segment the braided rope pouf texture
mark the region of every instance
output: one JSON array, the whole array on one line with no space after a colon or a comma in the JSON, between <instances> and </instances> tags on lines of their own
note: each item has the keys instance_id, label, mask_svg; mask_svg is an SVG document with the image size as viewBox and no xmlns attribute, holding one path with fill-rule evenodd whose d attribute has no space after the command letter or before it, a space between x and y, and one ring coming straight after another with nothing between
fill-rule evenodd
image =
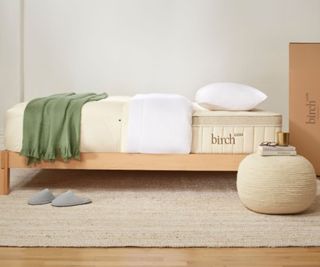
<instances>
[{"instance_id":1,"label":"braided rope pouf texture","mask_svg":"<svg viewBox=\"0 0 320 267\"><path fill-rule=\"evenodd\" d=\"M305 158L301 156L261 156L257 154L251 154L242 161L239 167L237 178L237 187L240 200L247 208L256 212L270 214L292 214L301 212L309 208L316 196L316 177L314 169L311 163Z\"/></svg>"}]
</instances>

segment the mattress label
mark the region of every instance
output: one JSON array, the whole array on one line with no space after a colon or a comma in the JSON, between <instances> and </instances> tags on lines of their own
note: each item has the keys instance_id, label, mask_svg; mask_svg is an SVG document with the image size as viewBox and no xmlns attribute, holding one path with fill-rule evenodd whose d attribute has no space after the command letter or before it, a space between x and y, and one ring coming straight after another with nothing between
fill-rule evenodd
<instances>
[{"instance_id":1,"label":"mattress label","mask_svg":"<svg viewBox=\"0 0 320 267\"><path fill-rule=\"evenodd\" d=\"M216 137L212 132L211 137L211 144L224 145L224 144L229 145L234 145L236 142L236 137L243 137L243 133L235 133L233 136L231 133L227 136L226 137L222 137L218 135Z\"/></svg>"}]
</instances>

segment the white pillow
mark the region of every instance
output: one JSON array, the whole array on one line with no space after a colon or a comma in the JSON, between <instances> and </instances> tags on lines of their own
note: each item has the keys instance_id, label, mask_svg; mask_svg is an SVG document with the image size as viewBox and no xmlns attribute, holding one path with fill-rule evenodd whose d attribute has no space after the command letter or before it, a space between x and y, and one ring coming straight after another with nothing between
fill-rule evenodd
<instances>
[{"instance_id":1,"label":"white pillow","mask_svg":"<svg viewBox=\"0 0 320 267\"><path fill-rule=\"evenodd\" d=\"M244 111L253 109L259 104L263 102L267 97L266 95L257 89L250 86L241 84L233 83L212 83L201 88L196 92L195 101L200 105L211 110L240 110Z\"/></svg>"}]
</instances>

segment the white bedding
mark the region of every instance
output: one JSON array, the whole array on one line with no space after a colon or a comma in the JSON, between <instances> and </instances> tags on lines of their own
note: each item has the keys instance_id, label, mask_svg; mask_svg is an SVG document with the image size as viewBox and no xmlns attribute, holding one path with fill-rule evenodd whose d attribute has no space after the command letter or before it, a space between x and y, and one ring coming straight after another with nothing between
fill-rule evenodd
<instances>
[{"instance_id":1,"label":"white bedding","mask_svg":"<svg viewBox=\"0 0 320 267\"><path fill-rule=\"evenodd\" d=\"M133 97L129 103L127 138L127 147L126 151L129 153L152 153L156 154L173 153L190 153L192 140L192 103L183 96L171 94L141 94Z\"/></svg>"}]
</instances>

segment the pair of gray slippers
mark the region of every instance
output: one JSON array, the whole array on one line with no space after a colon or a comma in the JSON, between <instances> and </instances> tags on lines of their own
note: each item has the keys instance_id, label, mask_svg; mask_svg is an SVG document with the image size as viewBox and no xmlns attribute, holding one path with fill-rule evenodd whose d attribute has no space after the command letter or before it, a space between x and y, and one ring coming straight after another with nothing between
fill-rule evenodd
<instances>
[{"instance_id":1,"label":"pair of gray slippers","mask_svg":"<svg viewBox=\"0 0 320 267\"><path fill-rule=\"evenodd\" d=\"M34 195L28 200L28 204L31 205L40 205L47 204L51 203L52 206L59 207L64 207L75 206L79 205L88 204L92 202L89 198L80 197L76 195L71 191L70 190L61 194L56 197L53 195L51 191L47 188L43 190L42 190Z\"/></svg>"}]
</instances>

